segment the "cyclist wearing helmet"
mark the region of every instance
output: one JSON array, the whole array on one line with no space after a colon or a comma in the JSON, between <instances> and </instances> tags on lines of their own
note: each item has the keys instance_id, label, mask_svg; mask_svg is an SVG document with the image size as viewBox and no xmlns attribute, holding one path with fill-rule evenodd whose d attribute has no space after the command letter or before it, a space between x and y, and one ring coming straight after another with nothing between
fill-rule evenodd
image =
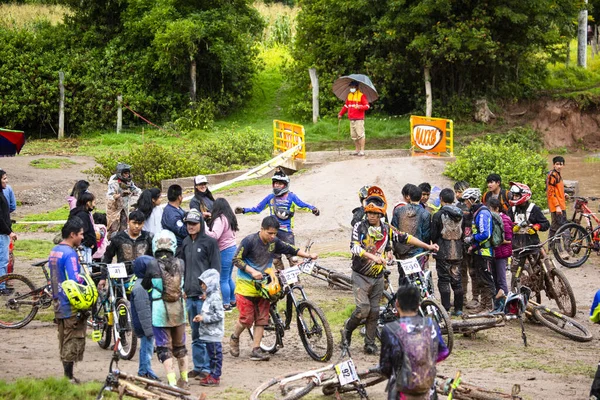
<instances>
[{"instance_id":1,"label":"cyclist wearing helmet","mask_svg":"<svg viewBox=\"0 0 600 400\"><path fill-rule=\"evenodd\" d=\"M235 292L236 301L239 312L239 317L234 328L234 332L230 338L230 354L234 357L238 357L240 353L239 344L239 337L244 330L253 328L253 346L250 359L254 361L269 361L269 355L262 350L260 346L265 327L269 322L270 297L276 294L277 288L273 279L273 275L268 279L263 280L265 273L271 272L275 254L288 254L293 256L297 255L308 258L316 259L319 255L307 253L279 239L278 234L280 227L278 220L273 216L263 218L260 231L244 238L241 242L233 259L233 263L238 269ZM266 290L262 290L264 285L267 285Z\"/></svg>"},{"instance_id":2,"label":"cyclist wearing helmet","mask_svg":"<svg viewBox=\"0 0 600 400\"><path fill-rule=\"evenodd\" d=\"M68 282L83 292L90 290L95 292L95 287L87 275L79 262L79 258L75 250L81 243L84 236L83 231L84 223L79 217L70 217L61 230L62 241L51 250L49 257L49 265L55 316L58 326L58 336L60 357L63 364L64 374L72 383L80 383L73 375L74 363L82 361L85 348L87 320L88 312L84 309L77 309L72 303L63 283ZM81 285L91 283L89 289ZM91 300L88 309L92 305Z\"/></svg>"},{"instance_id":3,"label":"cyclist wearing helmet","mask_svg":"<svg viewBox=\"0 0 600 400\"><path fill-rule=\"evenodd\" d=\"M152 303L152 323L155 340L157 357L164 367L169 385L179 387L183 389L189 389L188 376L188 365L185 332L186 328L186 315L183 288L184 262L180 259L174 257L177 246L175 234L167 230L162 230L153 238L153 248L154 258L149 262L141 286L150 292ZM178 380L173 356L176 360L180 375Z\"/></svg>"},{"instance_id":4,"label":"cyclist wearing helmet","mask_svg":"<svg viewBox=\"0 0 600 400\"><path fill-rule=\"evenodd\" d=\"M532 195L532 192L528 185L516 182L510 182L509 199L510 207L507 214L514 223L513 229L512 248L516 249L532 245L536 245L540 243L538 232L550 230L550 223L544 215L540 207L529 201ZM519 266L523 266L526 260L525 253L515 257L511 265L511 272L514 276L511 280L511 289L515 287L516 283L514 275ZM537 248L526 254L539 251Z\"/></svg>"},{"instance_id":5,"label":"cyclist wearing helmet","mask_svg":"<svg viewBox=\"0 0 600 400\"><path fill-rule=\"evenodd\" d=\"M479 304L473 307L468 307L474 312L493 311L493 301L496 295L492 272L493 258L493 251L491 245L491 241L493 225L492 216L490 210L480 202L481 192L479 188L468 188L463 192L462 197L465 202L465 205L469 207L473 214L472 234L464 239L465 243L470 245L469 252L473 253L473 268L478 272L481 291L481 298Z\"/></svg>"},{"instance_id":6,"label":"cyclist wearing helmet","mask_svg":"<svg viewBox=\"0 0 600 400\"><path fill-rule=\"evenodd\" d=\"M364 208L364 202L367 196L368 190L371 187L367 185L359 189L358 195L361 205L362 206L356 208L352 210L353 216L351 222L352 228L358 222L364 219L365 215Z\"/></svg>"},{"instance_id":7,"label":"cyclist wearing helmet","mask_svg":"<svg viewBox=\"0 0 600 400\"><path fill-rule=\"evenodd\" d=\"M304 202L295 194L289 191L290 178L282 171L278 169L272 178L273 193L265 197L256 207L251 208L235 207L235 214L258 213L269 207L270 215L275 217L280 225L277 237L281 240L292 245L296 244L293 229L294 226L293 221L296 210L309 210L317 217L321 212L314 206ZM276 254L274 264L277 269L283 269L283 263L281 258L281 254ZM288 260L292 266L291 256L288 256Z\"/></svg>"},{"instance_id":8,"label":"cyclist wearing helmet","mask_svg":"<svg viewBox=\"0 0 600 400\"><path fill-rule=\"evenodd\" d=\"M466 300L468 290L469 276L471 279L471 286L472 300L464 305L470 308L477 307L478 300L480 295L480 291L477 272L472 267L472 255L467 252L469 246L464 243L463 250L463 257L460 268L461 277L464 299ZM463 211L463 229L464 237L471 236L472 220L472 215L469 207L466 205L462 195L465 190L469 188L469 184L465 181L459 181L454 184L454 189L456 196L456 206Z\"/></svg>"},{"instance_id":9,"label":"cyclist wearing helmet","mask_svg":"<svg viewBox=\"0 0 600 400\"><path fill-rule=\"evenodd\" d=\"M355 295L356 308L349 319L344 323L343 340L349 345L351 341L352 332L366 319L366 331L364 351L368 354L376 354L378 350L375 341L375 336L379 311L379 307L384 287L384 275L386 259L393 262L392 241L397 241L432 250L438 250L438 245L429 245L406 233L397 232L386 222L382 221L387 212L387 202L383 192L378 186L371 186L368 190L368 195L365 200L365 208L366 218L354 224L351 240L353 291Z\"/></svg>"},{"instance_id":10,"label":"cyclist wearing helmet","mask_svg":"<svg viewBox=\"0 0 600 400\"><path fill-rule=\"evenodd\" d=\"M141 193L141 189L137 188L131 179L131 166L123 163L117 163L116 174L111 176L108 183L107 200L107 220L108 238L111 238L113 233L127 229L127 217L130 207L130 200L131 196L139 196Z\"/></svg>"}]
</instances>

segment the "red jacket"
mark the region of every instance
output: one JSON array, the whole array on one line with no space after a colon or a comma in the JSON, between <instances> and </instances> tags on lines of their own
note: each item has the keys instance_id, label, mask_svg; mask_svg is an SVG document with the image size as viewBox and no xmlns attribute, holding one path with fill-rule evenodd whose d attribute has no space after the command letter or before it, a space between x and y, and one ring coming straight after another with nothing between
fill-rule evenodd
<instances>
[{"instance_id":1,"label":"red jacket","mask_svg":"<svg viewBox=\"0 0 600 400\"><path fill-rule=\"evenodd\" d=\"M349 93L346 101L344 105L339 113L339 116L343 116L347 111L349 120L364 120L365 111L369 109L370 107L366 97L363 93L358 90L354 93Z\"/></svg>"}]
</instances>

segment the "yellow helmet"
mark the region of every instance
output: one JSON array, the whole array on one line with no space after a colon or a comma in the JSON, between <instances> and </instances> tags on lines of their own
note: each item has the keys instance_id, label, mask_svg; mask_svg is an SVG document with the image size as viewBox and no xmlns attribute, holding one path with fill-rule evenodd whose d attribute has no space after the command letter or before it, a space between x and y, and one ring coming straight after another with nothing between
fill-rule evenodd
<instances>
[{"instance_id":1,"label":"yellow helmet","mask_svg":"<svg viewBox=\"0 0 600 400\"><path fill-rule=\"evenodd\" d=\"M80 284L72 280L66 280L62 282L61 286L71 305L76 310L85 310L90 309L97 300L98 294L96 287L91 277L87 274L81 274L85 282L84 284Z\"/></svg>"},{"instance_id":2,"label":"yellow helmet","mask_svg":"<svg viewBox=\"0 0 600 400\"><path fill-rule=\"evenodd\" d=\"M257 289L262 297L271 301L276 301L280 299L282 293L282 289L277 275L274 268L267 268L264 273L266 276L260 281L256 281L255 284L256 289Z\"/></svg>"}]
</instances>

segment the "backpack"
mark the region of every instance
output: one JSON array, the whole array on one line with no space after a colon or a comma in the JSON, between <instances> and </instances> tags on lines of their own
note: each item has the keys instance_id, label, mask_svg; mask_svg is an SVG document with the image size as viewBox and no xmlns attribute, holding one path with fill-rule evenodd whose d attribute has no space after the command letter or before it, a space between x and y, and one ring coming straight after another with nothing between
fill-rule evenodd
<instances>
[{"instance_id":1,"label":"backpack","mask_svg":"<svg viewBox=\"0 0 600 400\"><path fill-rule=\"evenodd\" d=\"M505 212L508 210L509 206L509 202L507 193L506 189L501 189L498 198L499 202L500 200L501 207L501 211ZM483 197L482 199L482 203L486 205L487 205L488 198L491 194L491 192L486 192Z\"/></svg>"},{"instance_id":2,"label":"backpack","mask_svg":"<svg viewBox=\"0 0 600 400\"><path fill-rule=\"evenodd\" d=\"M396 367L395 373L396 377L396 389L401 393L418 395L429 392L434 383L436 372L435 366L437 357L437 351L436 330L430 317L424 317L422 323L415 324L402 322L393 325L396 325L395 333L401 343L403 354L401 365Z\"/></svg>"},{"instance_id":3,"label":"backpack","mask_svg":"<svg viewBox=\"0 0 600 400\"><path fill-rule=\"evenodd\" d=\"M504 231L504 226L502 218L499 214L490 211L492 218L492 223L493 227L492 231L492 235L490 239L490 242L493 248L500 246L504 241L505 234Z\"/></svg>"},{"instance_id":4,"label":"backpack","mask_svg":"<svg viewBox=\"0 0 600 400\"><path fill-rule=\"evenodd\" d=\"M167 302L175 302L180 300L182 296L181 284L182 280L182 268L179 268L179 259L173 259L171 265L168 265L164 260L160 259L158 261L160 269L163 289L161 293L161 299Z\"/></svg>"},{"instance_id":5,"label":"backpack","mask_svg":"<svg viewBox=\"0 0 600 400\"><path fill-rule=\"evenodd\" d=\"M456 221L451 218L447 214L443 213L441 216L442 227L441 232L441 237L445 240L460 240L462 236L462 224L463 224L462 220Z\"/></svg>"},{"instance_id":6,"label":"backpack","mask_svg":"<svg viewBox=\"0 0 600 400\"><path fill-rule=\"evenodd\" d=\"M417 207L422 207L412 204L408 204L398 209L398 225L396 228L401 232L403 232L418 238L422 236L421 227L419 223L420 211ZM394 242L393 246L395 256L401 256L407 254L414 248L412 245L398 242Z\"/></svg>"}]
</instances>

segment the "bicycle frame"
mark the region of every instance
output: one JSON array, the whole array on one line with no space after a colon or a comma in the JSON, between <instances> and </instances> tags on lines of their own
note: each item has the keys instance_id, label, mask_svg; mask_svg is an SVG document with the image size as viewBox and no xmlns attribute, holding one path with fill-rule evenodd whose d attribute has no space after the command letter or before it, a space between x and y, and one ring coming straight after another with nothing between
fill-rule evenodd
<instances>
[{"instance_id":1,"label":"bicycle frame","mask_svg":"<svg viewBox=\"0 0 600 400\"><path fill-rule=\"evenodd\" d=\"M285 286L284 290L286 301L286 307L284 311L284 316L285 320L282 320L279 312L277 306L279 302L275 302L270 305L274 321L273 322L275 328L276 338L276 345L279 349L283 347L283 338L285 334L285 330L289 330L292 321L293 309L297 309L299 303L302 301L308 299L301 285L295 284L291 286ZM293 293L297 291L302 300L298 300L297 295ZM306 325L301 327L297 329L306 329ZM301 318L301 323L304 324L304 322Z\"/></svg>"},{"instance_id":2,"label":"bicycle frame","mask_svg":"<svg viewBox=\"0 0 600 400\"><path fill-rule=\"evenodd\" d=\"M572 216L571 221L581 224L581 219L586 218L588 222L588 226L587 227L590 231L593 230L593 225L590 219L594 219L597 225L600 225L600 220L591 210L587 205L588 203L588 199L584 197L575 197L574 211ZM593 201L598 200L598 198L594 197L589 197Z\"/></svg>"}]
</instances>

